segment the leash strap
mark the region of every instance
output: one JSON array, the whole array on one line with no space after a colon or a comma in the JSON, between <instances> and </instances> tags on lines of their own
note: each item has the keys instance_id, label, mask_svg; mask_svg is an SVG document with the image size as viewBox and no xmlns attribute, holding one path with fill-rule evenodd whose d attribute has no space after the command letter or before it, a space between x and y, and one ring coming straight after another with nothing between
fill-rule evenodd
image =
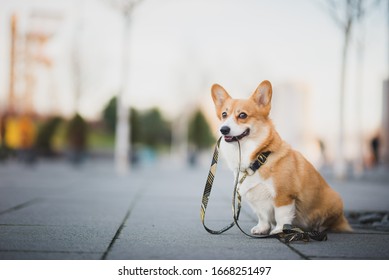
<instances>
[{"instance_id":1,"label":"leash strap","mask_svg":"<svg viewBox=\"0 0 389 280\"><path fill-rule=\"evenodd\" d=\"M234 226L234 222L231 223L223 228L219 230L213 230L209 228L205 225L205 214L212 188L216 172L217 165L218 159L219 154L220 142L222 138L220 137L217 142L216 146L215 147L213 156L209 172L205 186L204 191L202 198L202 201L200 215L202 223L206 231L212 234L220 234L228 230Z\"/></svg>"},{"instance_id":2,"label":"leash strap","mask_svg":"<svg viewBox=\"0 0 389 280\"><path fill-rule=\"evenodd\" d=\"M238 171L235 179L232 203L233 220L230 224L219 230L212 230L205 225L205 215L215 176L217 167L221 138L220 136L215 147L211 165L203 193L200 215L202 223L206 231L212 234L220 234L230 229L236 224L242 233L249 237L258 239L261 238L276 238L287 243L294 241L303 241L307 242L311 239L318 241L323 241L327 240L327 235L325 231L323 232L313 231L305 232L299 228L288 224L283 225L283 231L277 234L263 235L253 235L245 232L238 223L241 206L241 196L238 190L238 185L242 183L248 174L246 172L240 180ZM241 159L241 148L239 140L237 139L239 150L239 169L240 171ZM261 165L264 164L269 153L265 155L265 160L261 161ZM256 170L260 167L259 165Z\"/></svg>"}]
</instances>

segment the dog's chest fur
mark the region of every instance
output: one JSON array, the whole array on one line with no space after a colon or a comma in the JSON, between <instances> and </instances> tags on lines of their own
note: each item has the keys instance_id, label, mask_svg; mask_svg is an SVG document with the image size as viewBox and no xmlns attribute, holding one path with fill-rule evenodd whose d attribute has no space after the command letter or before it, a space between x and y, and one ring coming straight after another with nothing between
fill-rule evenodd
<instances>
[{"instance_id":1,"label":"dog's chest fur","mask_svg":"<svg viewBox=\"0 0 389 280\"><path fill-rule=\"evenodd\" d=\"M241 142L241 156L240 171L239 170L239 147L237 142L227 143L224 141L221 142L221 150L224 157L229 167L233 171L235 178L238 171L241 179L244 173L242 171L246 169L250 166L251 162L251 157L252 155L258 147L258 142L248 139ZM254 203L256 201L272 200L275 196L276 192L274 186L273 181L271 177L266 179L262 178L258 171L251 175L247 176L243 183L239 187L239 191L241 195L245 197L250 204Z\"/></svg>"}]
</instances>

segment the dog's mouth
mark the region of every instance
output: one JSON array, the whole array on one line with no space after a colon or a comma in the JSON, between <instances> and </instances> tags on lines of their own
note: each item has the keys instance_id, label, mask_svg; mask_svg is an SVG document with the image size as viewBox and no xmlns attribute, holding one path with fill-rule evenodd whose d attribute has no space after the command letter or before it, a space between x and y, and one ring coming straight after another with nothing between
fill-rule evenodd
<instances>
[{"instance_id":1,"label":"dog's mouth","mask_svg":"<svg viewBox=\"0 0 389 280\"><path fill-rule=\"evenodd\" d=\"M240 140L245 137L249 135L250 131L250 130L248 127L243 133L237 136L230 136L226 135L224 136L224 140L227 142L232 142Z\"/></svg>"}]
</instances>

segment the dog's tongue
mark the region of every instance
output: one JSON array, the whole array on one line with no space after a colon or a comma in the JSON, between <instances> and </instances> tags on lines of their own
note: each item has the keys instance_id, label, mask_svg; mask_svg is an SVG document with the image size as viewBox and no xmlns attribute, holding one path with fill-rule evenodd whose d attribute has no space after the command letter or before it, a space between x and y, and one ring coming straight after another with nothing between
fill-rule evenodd
<instances>
[{"instance_id":1,"label":"dog's tongue","mask_svg":"<svg viewBox=\"0 0 389 280\"><path fill-rule=\"evenodd\" d=\"M234 136L224 136L225 141L227 142L231 142L235 140L236 142L236 137Z\"/></svg>"},{"instance_id":2,"label":"dog's tongue","mask_svg":"<svg viewBox=\"0 0 389 280\"><path fill-rule=\"evenodd\" d=\"M241 135L235 136L231 136L225 135L224 138L226 142L231 142L240 140L246 136L249 135L250 130L248 129L246 129Z\"/></svg>"}]
</instances>

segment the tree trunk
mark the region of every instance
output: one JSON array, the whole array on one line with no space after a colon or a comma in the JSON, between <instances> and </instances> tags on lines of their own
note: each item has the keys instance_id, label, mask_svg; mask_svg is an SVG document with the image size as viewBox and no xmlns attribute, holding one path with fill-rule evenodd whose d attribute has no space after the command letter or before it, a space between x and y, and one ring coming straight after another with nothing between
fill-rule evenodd
<instances>
[{"instance_id":1,"label":"tree trunk","mask_svg":"<svg viewBox=\"0 0 389 280\"><path fill-rule=\"evenodd\" d=\"M347 66L347 62L349 46L351 32L352 21L349 19L345 27L344 37L344 41L342 53L341 72L340 88L339 111L339 128L338 141L337 154L335 158L336 160L334 167L335 169L335 174L338 179L344 179L346 176L347 167L346 164L344 147L345 133L345 119L344 112L345 94L346 82Z\"/></svg>"},{"instance_id":2,"label":"tree trunk","mask_svg":"<svg viewBox=\"0 0 389 280\"><path fill-rule=\"evenodd\" d=\"M127 84L128 72L128 62L129 54L128 56L130 22L129 15L124 17L123 37L122 56L122 75L121 88L117 98L117 119L115 141L115 159L116 169L119 174L124 174L128 172L129 168L130 144L130 140L129 113L129 109L124 104L124 97L126 92L128 88Z\"/></svg>"}]
</instances>

